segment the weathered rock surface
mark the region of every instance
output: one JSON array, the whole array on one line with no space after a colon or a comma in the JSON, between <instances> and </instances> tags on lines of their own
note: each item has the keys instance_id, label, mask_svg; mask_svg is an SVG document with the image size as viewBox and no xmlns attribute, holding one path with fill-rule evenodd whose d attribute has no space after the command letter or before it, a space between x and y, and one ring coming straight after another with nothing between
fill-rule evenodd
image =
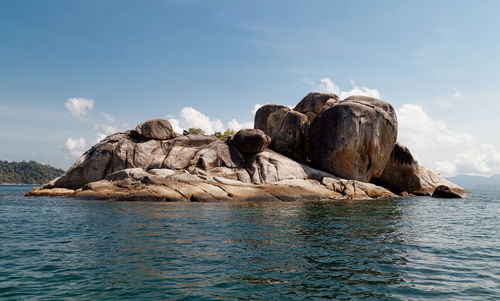
<instances>
[{"instance_id":1,"label":"weathered rock surface","mask_svg":"<svg viewBox=\"0 0 500 301\"><path fill-rule=\"evenodd\" d=\"M294 111L290 111L285 114L280 128L275 138L272 143L272 149L280 153L303 162L305 162L307 157L307 136L309 125L308 117L304 114Z\"/></svg>"},{"instance_id":2,"label":"weathered rock surface","mask_svg":"<svg viewBox=\"0 0 500 301\"><path fill-rule=\"evenodd\" d=\"M268 147L272 139L262 131L257 129L242 129L235 134L231 141L231 142L240 152L247 153L256 153L261 152Z\"/></svg>"},{"instance_id":3,"label":"weathered rock surface","mask_svg":"<svg viewBox=\"0 0 500 301\"><path fill-rule=\"evenodd\" d=\"M261 130L266 134L271 137L272 140L269 146L273 150L300 161L305 162L307 158L307 137L309 125L309 118L304 114L297 111L291 110L287 107L275 105L265 105L256 112L255 119L255 128Z\"/></svg>"},{"instance_id":4,"label":"weathered rock surface","mask_svg":"<svg viewBox=\"0 0 500 301\"><path fill-rule=\"evenodd\" d=\"M397 193L405 192L417 195L432 195L438 186L446 186L454 193L458 195L462 195L466 193L464 189L454 184L423 166L420 166L408 148L397 142L394 146L389 160L381 176L373 180L374 183L388 188Z\"/></svg>"},{"instance_id":5,"label":"weathered rock surface","mask_svg":"<svg viewBox=\"0 0 500 301\"><path fill-rule=\"evenodd\" d=\"M396 142L392 151L389 159L381 175L374 180L375 183L378 183L399 193L404 191L411 193L421 190L420 180L418 174L418 163L414 158L409 149L398 142Z\"/></svg>"},{"instance_id":6,"label":"weathered rock surface","mask_svg":"<svg viewBox=\"0 0 500 301\"><path fill-rule=\"evenodd\" d=\"M103 179L110 174L116 171L129 168L141 168L146 170L163 168L174 169L183 169L189 166L196 153L200 150L218 139L212 136L195 135L182 136L166 140L146 139L135 134L134 131L127 131L111 135L99 142L81 156L68 171L52 183L53 187L61 187L73 189L79 188L87 183Z\"/></svg>"},{"instance_id":7,"label":"weathered rock surface","mask_svg":"<svg viewBox=\"0 0 500 301\"><path fill-rule=\"evenodd\" d=\"M319 114L324 110L331 107L339 102L338 96L332 93L326 93L310 92L295 106L293 110L304 114L308 116L309 120L311 121Z\"/></svg>"},{"instance_id":8,"label":"weathered rock surface","mask_svg":"<svg viewBox=\"0 0 500 301\"><path fill-rule=\"evenodd\" d=\"M413 192L413 194L420 195L432 195L435 190L438 186L446 186L454 193L461 196L467 194L467 191L451 182L445 179L438 174L430 170L424 166L419 166L417 173L420 180L420 190Z\"/></svg>"},{"instance_id":9,"label":"weathered rock surface","mask_svg":"<svg viewBox=\"0 0 500 301\"><path fill-rule=\"evenodd\" d=\"M331 175L322 182L312 179L308 179L308 173L303 173L301 179L289 179L286 173L280 177L268 178L260 183L245 183L241 181L217 177L207 177L190 174L183 170L167 176L159 176L155 173L147 172L139 168L132 168L114 172L104 179L88 183L78 189L54 188L50 189L44 188L36 188L27 194L33 196L70 196L84 198L92 198L137 201L184 201L207 202L238 200L242 201L274 201L321 200L355 198L359 199L368 198L392 197L396 196L389 191L376 185L349 180L349 181L336 178ZM267 156L274 157L273 153ZM259 172L266 172L260 169Z\"/></svg>"},{"instance_id":10,"label":"weathered rock surface","mask_svg":"<svg viewBox=\"0 0 500 301\"><path fill-rule=\"evenodd\" d=\"M277 105L265 105L258 110L255 117L255 129L242 130L232 137L222 141L213 136L186 134L176 137L168 121L161 119L153 119L140 124L135 130L118 133L108 136L82 155L65 174L47 184L33 189L28 195L39 196L48 195L146 201L186 201L207 202L236 200L265 201L321 200L395 197L394 192L402 194L432 195L438 197L453 197L462 195L466 191L424 167L420 166L408 149L396 142L397 130L397 120L393 107L384 101L362 96L351 97L339 102L337 95L311 92L293 109ZM317 168L308 165L311 159Z\"/></svg>"},{"instance_id":11,"label":"weathered rock surface","mask_svg":"<svg viewBox=\"0 0 500 301\"><path fill-rule=\"evenodd\" d=\"M438 187L437 186L432 195L432 197L441 198L461 198L461 195L455 192L449 187L445 185L441 185L439 186Z\"/></svg>"},{"instance_id":12,"label":"weathered rock surface","mask_svg":"<svg viewBox=\"0 0 500 301\"><path fill-rule=\"evenodd\" d=\"M283 122L284 116L291 110L288 107L280 105L264 105L256 111L254 122L254 128L257 129L262 130L266 135L270 136L273 141L277 136Z\"/></svg>"},{"instance_id":13,"label":"weathered rock surface","mask_svg":"<svg viewBox=\"0 0 500 301\"><path fill-rule=\"evenodd\" d=\"M169 121L163 119L157 118L159 119L152 119L139 124L136 128L137 133L145 138L152 139L167 139L175 137L175 133Z\"/></svg>"},{"instance_id":14,"label":"weathered rock surface","mask_svg":"<svg viewBox=\"0 0 500 301\"><path fill-rule=\"evenodd\" d=\"M313 168L270 150L254 153L242 153L230 141L224 142L206 136L190 135L164 140L144 140L135 138L134 133L129 131L107 137L82 156L63 176L39 188L35 189L28 194L33 196L52 195L97 198L121 200L190 201L206 202L211 201L244 200L274 201L309 200L321 200L345 198L371 198L396 196L389 191L375 185L353 181L343 185L344 181L326 172ZM332 180L322 181L326 178Z\"/></svg>"},{"instance_id":15,"label":"weathered rock surface","mask_svg":"<svg viewBox=\"0 0 500 301\"><path fill-rule=\"evenodd\" d=\"M343 178L369 182L372 177L377 177L381 175L388 161L397 137L397 121L395 112L392 106L386 102L377 99L364 96L352 96L321 112L313 121L309 129L310 151L310 159L317 166L327 170Z\"/></svg>"}]
</instances>

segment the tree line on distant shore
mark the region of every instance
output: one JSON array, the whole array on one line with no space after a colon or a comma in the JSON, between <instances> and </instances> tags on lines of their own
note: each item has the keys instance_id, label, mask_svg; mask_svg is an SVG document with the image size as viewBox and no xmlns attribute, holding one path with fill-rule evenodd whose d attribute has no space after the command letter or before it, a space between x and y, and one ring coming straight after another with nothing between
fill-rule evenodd
<instances>
[{"instance_id":1,"label":"tree line on distant shore","mask_svg":"<svg viewBox=\"0 0 500 301\"><path fill-rule=\"evenodd\" d=\"M0 161L0 183L19 184L39 184L46 183L55 178L61 175L65 172L63 169L56 168L49 165L42 164L34 161L11 162L5 161Z\"/></svg>"}]
</instances>

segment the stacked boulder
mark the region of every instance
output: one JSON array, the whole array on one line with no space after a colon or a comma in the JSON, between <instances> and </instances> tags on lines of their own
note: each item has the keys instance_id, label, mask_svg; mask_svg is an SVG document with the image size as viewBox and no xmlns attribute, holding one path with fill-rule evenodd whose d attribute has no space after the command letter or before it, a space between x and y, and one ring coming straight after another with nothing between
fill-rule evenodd
<instances>
[{"instance_id":1,"label":"stacked boulder","mask_svg":"<svg viewBox=\"0 0 500 301\"><path fill-rule=\"evenodd\" d=\"M368 182L373 178L381 175L389 158L397 137L397 119L393 107L388 103L381 100L363 96L352 96L340 102L335 94L310 93L292 110L286 107L274 105L267 105L262 107L256 112L255 121L255 128L262 130L272 138L271 149L305 163L309 162L342 178L350 179Z\"/></svg>"},{"instance_id":2,"label":"stacked boulder","mask_svg":"<svg viewBox=\"0 0 500 301\"><path fill-rule=\"evenodd\" d=\"M441 185L447 186L458 195L467 192L424 167L419 165L407 148L396 142L398 125L395 109L387 102L367 96L352 96L340 101L335 94L331 94L311 92L299 102L293 110L287 107L276 105L265 105L256 112L255 121L255 128L260 129L272 138L270 148L278 152L331 173L339 177L364 182L374 182L399 193L408 193L422 195L432 195L435 189Z\"/></svg>"}]
</instances>

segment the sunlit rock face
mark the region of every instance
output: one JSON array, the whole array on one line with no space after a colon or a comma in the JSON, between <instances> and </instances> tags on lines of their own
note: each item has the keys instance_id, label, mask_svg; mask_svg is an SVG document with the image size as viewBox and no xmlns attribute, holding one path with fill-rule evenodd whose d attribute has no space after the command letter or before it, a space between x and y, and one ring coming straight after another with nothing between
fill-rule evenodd
<instances>
[{"instance_id":1,"label":"sunlit rock face","mask_svg":"<svg viewBox=\"0 0 500 301\"><path fill-rule=\"evenodd\" d=\"M158 139L162 140L171 138L175 137L175 133L169 121L162 119L152 119L139 124L134 130L140 135L148 139Z\"/></svg>"},{"instance_id":2,"label":"sunlit rock face","mask_svg":"<svg viewBox=\"0 0 500 301\"><path fill-rule=\"evenodd\" d=\"M312 163L343 178L369 182L372 177L377 177L381 175L388 160L397 138L397 120L394 108L389 103L373 98L362 96L352 96L321 112L312 123L309 130L310 158Z\"/></svg>"}]
</instances>

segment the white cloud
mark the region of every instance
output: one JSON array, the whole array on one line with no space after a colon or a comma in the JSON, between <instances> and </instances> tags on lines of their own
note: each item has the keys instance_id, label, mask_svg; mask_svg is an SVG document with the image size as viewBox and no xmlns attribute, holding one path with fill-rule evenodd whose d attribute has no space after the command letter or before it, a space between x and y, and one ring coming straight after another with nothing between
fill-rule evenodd
<instances>
[{"instance_id":1,"label":"white cloud","mask_svg":"<svg viewBox=\"0 0 500 301\"><path fill-rule=\"evenodd\" d=\"M235 130L233 131L238 131L245 128L252 128L254 127L254 123L251 121L239 123L234 117L232 120L228 122L228 129Z\"/></svg>"},{"instance_id":2,"label":"white cloud","mask_svg":"<svg viewBox=\"0 0 500 301\"><path fill-rule=\"evenodd\" d=\"M81 138L72 139L74 138L68 138L65 143L63 147L64 150L68 152L69 155L74 157L82 155L85 152L86 148L86 143L84 137L79 137Z\"/></svg>"},{"instance_id":3,"label":"white cloud","mask_svg":"<svg viewBox=\"0 0 500 301\"><path fill-rule=\"evenodd\" d=\"M380 93L377 89L373 89L366 87L359 87L355 81L351 80L352 89L348 91L344 91L328 77L324 77L326 78L321 78L321 84L319 88L321 92L334 93L339 96L340 99L344 99L350 96L357 95L370 96L368 97L380 98Z\"/></svg>"},{"instance_id":4,"label":"white cloud","mask_svg":"<svg viewBox=\"0 0 500 301\"><path fill-rule=\"evenodd\" d=\"M105 134L112 134L118 132L118 130L114 125L104 124L94 124L94 130L103 132Z\"/></svg>"},{"instance_id":5,"label":"white cloud","mask_svg":"<svg viewBox=\"0 0 500 301\"><path fill-rule=\"evenodd\" d=\"M178 133L182 133L183 132L183 128L180 125L180 123L178 119L172 118L168 120L171 124L174 131Z\"/></svg>"},{"instance_id":6,"label":"white cloud","mask_svg":"<svg viewBox=\"0 0 500 301\"><path fill-rule=\"evenodd\" d=\"M98 143L99 142L108 136L107 134L100 132L99 131L96 135L96 140L95 138L94 143Z\"/></svg>"},{"instance_id":7,"label":"white cloud","mask_svg":"<svg viewBox=\"0 0 500 301\"><path fill-rule=\"evenodd\" d=\"M264 105L259 104L255 104L253 109L251 111L252 115L255 115L257 110Z\"/></svg>"},{"instance_id":8,"label":"white cloud","mask_svg":"<svg viewBox=\"0 0 500 301\"><path fill-rule=\"evenodd\" d=\"M321 84L320 90L328 93L333 93L339 95L341 91L340 87L334 83L332 82L330 78L325 77L325 78L320 78Z\"/></svg>"},{"instance_id":9,"label":"white cloud","mask_svg":"<svg viewBox=\"0 0 500 301\"><path fill-rule=\"evenodd\" d=\"M189 128L199 128L203 130L206 134L212 134L216 132L224 132L226 128L220 119L211 119L206 115L202 113L191 107L184 107L181 111L180 118L175 118L177 117L170 115L165 116L171 124L175 132L180 133ZM253 121L240 122L234 118L227 123L227 128L237 131L243 128L253 128ZM252 113L263 105L257 104L253 108Z\"/></svg>"},{"instance_id":10,"label":"white cloud","mask_svg":"<svg viewBox=\"0 0 500 301\"><path fill-rule=\"evenodd\" d=\"M452 87L450 91L452 91L439 99L439 103L440 107L446 108L450 108L454 106L454 104L461 101L460 99L464 97L463 96L462 94L456 87Z\"/></svg>"},{"instance_id":11,"label":"white cloud","mask_svg":"<svg viewBox=\"0 0 500 301\"><path fill-rule=\"evenodd\" d=\"M203 130L207 134L212 134L218 131L222 132L224 129L223 123L218 119L212 120L204 114L191 107L185 107L181 110L180 119L173 118L169 119L173 127L175 132L182 132L183 129L194 128L199 128Z\"/></svg>"},{"instance_id":12,"label":"white cloud","mask_svg":"<svg viewBox=\"0 0 500 301\"><path fill-rule=\"evenodd\" d=\"M114 116L105 112L100 112L100 113L104 118L103 123L95 123L93 127L96 132L96 139L94 140L94 144L100 141L106 137L112 134L122 131L128 127L128 125L124 123L120 124L119 124Z\"/></svg>"},{"instance_id":13,"label":"white cloud","mask_svg":"<svg viewBox=\"0 0 500 301\"><path fill-rule=\"evenodd\" d=\"M452 176L458 174L482 175L489 176L495 174L500 173L500 154L492 144L482 144L478 147L472 148L458 154L451 160L440 161L436 162L436 170L446 176Z\"/></svg>"},{"instance_id":14,"label":"white cloud","mask_svg":"<svg viewBox=\"0 0 500 301\"><path fill-rule=\"evenodd\" d=\"M100 112L106 120L107 122L111 123L115 123L116 119L114 116L105 112Z\"/></svg>"},{"instance_id":15,"label":"white cloud","mask_svg":"<svg viewBox=\"0 0 500 301\"><path fill-rule=\"evenodd\" d=\"M398 123L398 141L406 145L411 149L422 149L440 146L454 146L469 143L474 141L474 138L470 135L466 133L458 133L450 130L444 122L439 120L432 120L429 115L425 112L421 106L412 104L404 104L401 108L397 109Z\"/></svg>"},{"instance_id":16,"label":"white cloud","mask_svg":"<svg viewBox=\"0 0 500 301\"><path fill-rule=\"evenodd\" d=\"M380 98L380 94L378 90L377 89L373 89L366 87L358 87L355 81L351 80L351 84L353 88L349 91L341 91L339 97L340 99L344 99L350 96L357 95L370 96L368 97Z\"/></svg>"},{"instance_id":17,"label":"white cloud","mask_svg":"<svg viewBox=\"0 0 500 301\"><path fill-rule=\"evenodd\" d=\"M88 112L92 110L94 105L94 101L92 99L80 98L69 98L65 104L65 106L71 114L72 115L82 120L85 120L85 118Z\"/></svg>"}]
</instances>

